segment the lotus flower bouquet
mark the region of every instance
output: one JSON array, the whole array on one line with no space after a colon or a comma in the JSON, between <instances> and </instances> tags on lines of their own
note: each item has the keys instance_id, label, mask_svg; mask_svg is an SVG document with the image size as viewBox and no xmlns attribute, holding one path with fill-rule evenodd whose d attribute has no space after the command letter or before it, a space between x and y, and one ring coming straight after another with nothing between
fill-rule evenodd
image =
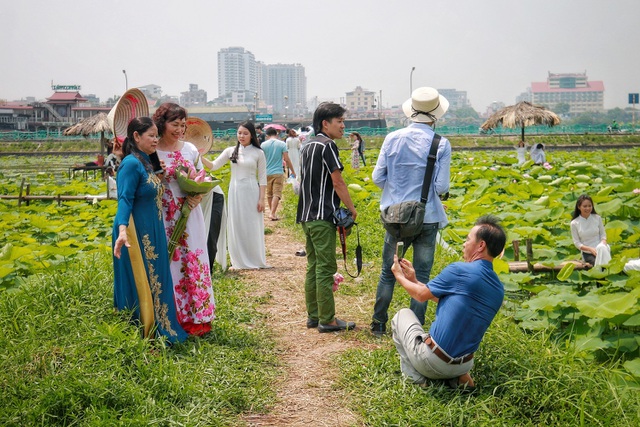
<instances>
[{"instance_id":1,"label":"lotus flower bouquet","mask_svg":"<svg viewBox=\"0 0 640 427\"><path fill-rule=\"evenodd\" d=\"M222 181L207 173L206 169L201 169L198 173L193 166L189 165L177 167L175 171L176 180L180 188L189 196L194 196L198 194L206 194ZM174 254L176 249L179 245L185 230L188 218L191 212L191 209L185 198L180 209L180 216L176 222L168 244L169 259L173 259Z\"/></svg>"}]
</instances>

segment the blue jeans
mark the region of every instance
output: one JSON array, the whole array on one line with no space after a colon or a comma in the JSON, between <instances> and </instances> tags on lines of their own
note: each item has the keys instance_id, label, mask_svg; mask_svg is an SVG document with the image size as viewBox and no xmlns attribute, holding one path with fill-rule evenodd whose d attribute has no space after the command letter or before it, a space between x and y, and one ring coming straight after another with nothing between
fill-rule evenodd
<instances>
[{"instance_id":1,"label":"blue jeans","mask_svg":"<svg viewBox=\"0 0 640 427\"><path fill-rule=\"evenodd\" d=\"M378 283L374 308L373 321L379 323L388 323L388 309L391 302L396 281L391 269L396 248L397 240L394 236L387 232L384 239L382 269ZM416 272L416 279L425 285L428 283L433 263L438 229L438 223L424 223L422 231L417 237L403 239L405 253L409 246L413 246L413 266ZM425 324L426 301L421 303L411 298L410 309L414 312L421 324Z\"/></svg>"}]
</instances>

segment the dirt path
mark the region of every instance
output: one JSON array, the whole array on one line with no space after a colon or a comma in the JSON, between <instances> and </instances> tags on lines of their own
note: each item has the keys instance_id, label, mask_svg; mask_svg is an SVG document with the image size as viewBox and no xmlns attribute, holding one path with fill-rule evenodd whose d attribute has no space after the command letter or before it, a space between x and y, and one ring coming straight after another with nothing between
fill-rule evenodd
<instances>
[{"instance_id":1,"label":"dirt path","mask_svg":"<svg viewBox=\"0 0 640 427\"><path fill-rule=\"evenodd\" d=\"M253 296L269 301L258 309L266 315L266 321L273 334L283 367L279 382L275 385L278 399L270 414L251 414L244 418L249 426L359 426L358 417L348 410L344 396L332 386L337 376L337 369L331 360L338 354L349 348L363 345L357 339L354 332L321 334L315 329L307 329L303 287L307 258L295 256L295 252L304 247L282 223L267 220L264 225L274 232L266 235L267 263L275 268L258 271L244 271L237 273L254 286ZM360 321L358 327L363 327Z\"/></svg>"}]
</instances>

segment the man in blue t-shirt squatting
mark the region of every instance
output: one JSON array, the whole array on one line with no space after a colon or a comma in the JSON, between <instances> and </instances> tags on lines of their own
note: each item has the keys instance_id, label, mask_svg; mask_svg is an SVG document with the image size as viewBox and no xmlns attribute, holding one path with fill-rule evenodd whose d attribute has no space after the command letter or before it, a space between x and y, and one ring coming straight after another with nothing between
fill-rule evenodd
<instances>
[{"instance_id":1,"label":"man in blue t-shirt squatting","mask_svg":"<svg viewBox=\"0 0 640 427\"><path fill-rule=\"evenodd\" d=\"M431 300L437 303L435 319L426 334L415 314L408 308L401 309L392 320L393 339L400 356L402 374L417 384L425 386L428 380L444 380L449 387L471 390L476 386L469 373L474 363L473 357L485 333L502 304L504 296L504 288L493 268L493 259L502 254L506 241L506 233L496 216L487 215L479 218L469 233L463 246L463 257L465 262L455 262L444 268L441 273L426 284L418 282L412 264L405 259L400 260L395 255L392 270L398 283L404 287L411 297L420 302Z\"/></svg>"}]
</instances>

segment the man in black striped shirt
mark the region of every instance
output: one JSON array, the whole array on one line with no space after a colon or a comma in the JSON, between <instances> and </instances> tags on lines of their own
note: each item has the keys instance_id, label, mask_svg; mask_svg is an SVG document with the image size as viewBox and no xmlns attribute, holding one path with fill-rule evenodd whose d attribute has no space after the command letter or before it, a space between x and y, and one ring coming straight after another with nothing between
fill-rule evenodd
<instances>
[{"instance_id":1,"label":"man in black striped shirt","mask_svg":"<svg viewBox=\"0 0 640 427\"><path fill-rule=\"evenodd\" d=\"M313 127L318 134L302 147L300 154L300 191L296 222L301 223L306 237L307 269L305 283L305 297L308 315L307 328L318 328L319 332L330 332L356 328L354 323L335 318L335 305L332 287L334 281L333 276L337 269L335 250L336 246L336 227L333 221L333 214L339 207L341 201L351 212L355 221L357 213L341 173L344 167L340 161L338 149L333 139L341 138L344 133L344 115L346 111L342 106L329 102L322 102L314 112Z\"/></svg>"}]
</instances>

